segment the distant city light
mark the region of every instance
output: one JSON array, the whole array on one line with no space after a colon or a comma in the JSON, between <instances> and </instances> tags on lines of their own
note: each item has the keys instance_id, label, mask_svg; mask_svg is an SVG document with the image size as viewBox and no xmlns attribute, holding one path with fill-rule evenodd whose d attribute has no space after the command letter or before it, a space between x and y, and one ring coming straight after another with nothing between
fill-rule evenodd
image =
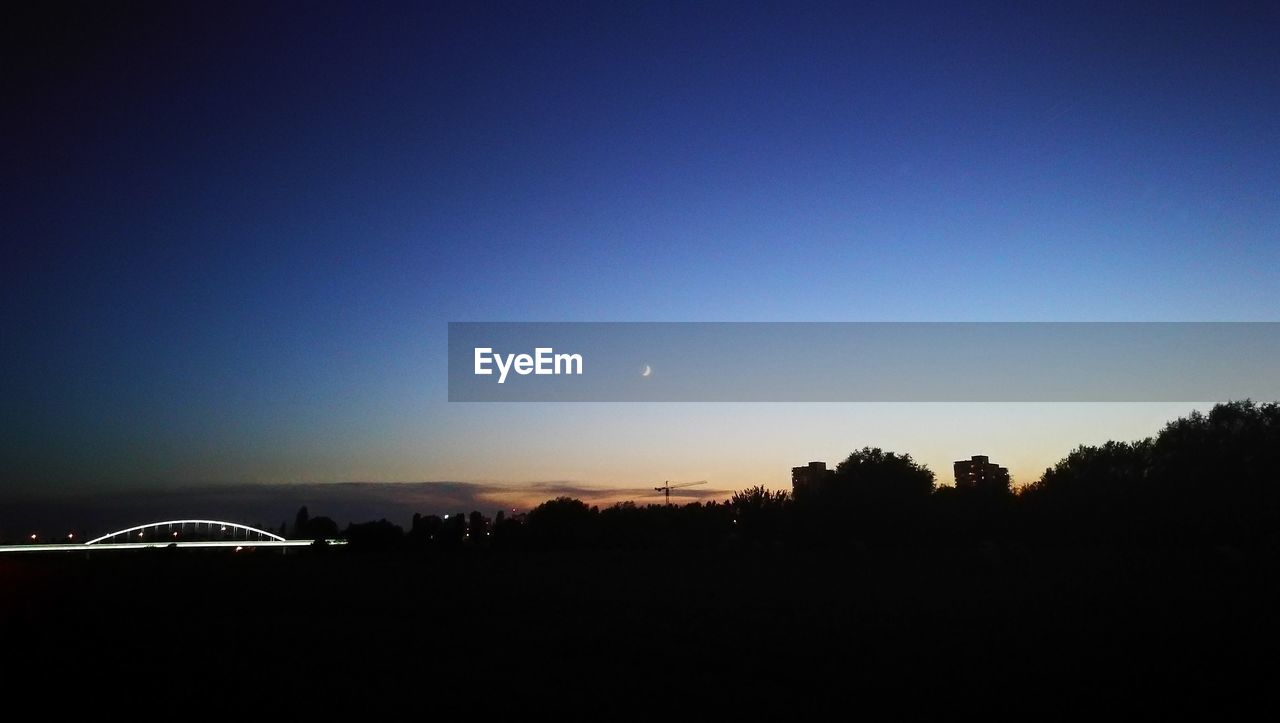
<instances>
[{"instance_id":1,"label":"distant city light","mask_svg":"<svg viewBox=\"0 0 1280 723\"><path fill-rule=\"evenodd\" d=\"M37 534L34 533L30 535L30 539L32 540L36 540L38 538Z\"/></svg>"},{"instance_id":2,"label":"distant city light","mask_svg":"<svg viewBox=\"0 0 1280 723\"><path fill-rule=\"evenodd\" d=\"M68 533L67 535L67 539L72 539L74 538L74 534L72 533Z\"/></svg>"}]
</instances>

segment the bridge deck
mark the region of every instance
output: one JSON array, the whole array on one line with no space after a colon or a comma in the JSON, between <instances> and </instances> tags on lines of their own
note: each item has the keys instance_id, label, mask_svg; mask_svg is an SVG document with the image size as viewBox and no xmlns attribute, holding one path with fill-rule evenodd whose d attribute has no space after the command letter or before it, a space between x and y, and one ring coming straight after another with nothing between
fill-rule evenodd
<instances>
[{"instance_id":1,"label":"bridge deck","mask_svg":"<svg viewBox=\"0 0 1280 723\"><path fill-rule=\"evenodd\" d=\"M214 541L166 541L115 543L39 544L0 545L0 553L21 552L92 552L104 550L118 550L173 547L184 548L238 548L261 547L304 547L314 544L312 540L216 540ZM347 540L330 539L323 541L330 545L345 545Z\"/></svg>"}]
</instances>

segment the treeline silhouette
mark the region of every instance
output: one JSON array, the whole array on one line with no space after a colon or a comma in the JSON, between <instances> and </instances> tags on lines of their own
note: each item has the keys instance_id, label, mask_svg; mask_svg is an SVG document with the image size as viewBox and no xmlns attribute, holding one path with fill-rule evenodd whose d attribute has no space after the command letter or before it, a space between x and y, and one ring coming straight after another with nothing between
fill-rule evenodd
<instances>
[{"instance_id":1,"label":"treeline silhouette","mask_svg":"<svg viewBox=\"0 0 1280 723\"><path fill-rule=\"evenodd\" d=\"M938 485L934 473L908 455L867 447L851 453L823 483L791 493L758 486L735 493L729 501L643 506L628 502L600 508L566 496L548 500L524 515L487 518L483 514L416 515L408 532L386 520L350 525L343 533L353 549L455 550L485 548L567 549L717 548L739 546L897 547L948 544L1080 545L1088 544L1276 546L1280 541L1280 403L1258 404L1248 400L1217 404L1207 415L1197 411L1167 424L1153 439L1078 447L1033 483L1018 488L1007 482L958 488ZM336 535L338 527L326 518L305 519L305 508L299 515L298 533L319 538Z\"/></svg>"}]
</instances>

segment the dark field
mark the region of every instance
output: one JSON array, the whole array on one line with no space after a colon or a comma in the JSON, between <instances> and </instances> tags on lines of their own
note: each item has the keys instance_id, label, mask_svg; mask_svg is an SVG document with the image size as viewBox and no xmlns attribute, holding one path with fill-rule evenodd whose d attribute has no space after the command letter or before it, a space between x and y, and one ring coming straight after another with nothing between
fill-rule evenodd
<instances>
[{"instance_id":1,"label":"dark field","mask_svg":"<svg viewBox=\"0 0 1280 723\"><path fill-rule=\"evenodd\" d=\"M295 553L166 551L0 558L7 661L22 679L91 673L75 689L109 691L93 705L129 709L145 690L148 710L168 700L211 711L356 713L389 707L462 715L565 713L604 720L654 711L793 716L814 712L890 716L949 715L969 710L1039 718L1094 713L1252 717L1273 713L1278 573L1273 558L1237 551L984 550L815 553L788 551L510 553L482 551L439 557L332 551Z\"/></svg>"}]
</instances>

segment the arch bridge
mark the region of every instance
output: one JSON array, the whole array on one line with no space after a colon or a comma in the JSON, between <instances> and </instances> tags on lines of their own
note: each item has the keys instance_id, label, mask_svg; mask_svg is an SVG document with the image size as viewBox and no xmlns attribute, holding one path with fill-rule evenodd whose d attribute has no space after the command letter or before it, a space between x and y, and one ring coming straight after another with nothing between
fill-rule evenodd
<instances>
[{"instance_id":1,"label":"arch bridge","mask_svg":"<svg viewBox=\"0 0 1280 723\"><path fill-rule=\"evenodd\" d=\"M180 519L141 524L108 533L83 543L72 544L68 543L40 544L34 534L32 544L0 545L0 552L86 552L98 550L138 549L160 547L199 548L214 548L301 547L316 544L312 539L287 539L269 531L234 522L203 519ZM328 539L321 542L331 545L344 545L347 541L342 539Z\"/></svg>"},{"instance_id":2,"label":"arch bridge","mask_svg":"<svg viewBox=\"0 0 1280 723\"><path fill-rule=\"evenodd\" d=\"M233 522L197 519L163 521L134 526L103 535L84 543L86 545L94 545L113 540L118 543L144 541L149 540L163 542L197 538L212 541L220 540L254 542L276 541L287 542L285 538L264 530Z\"/></svg>"}]
</instances>

